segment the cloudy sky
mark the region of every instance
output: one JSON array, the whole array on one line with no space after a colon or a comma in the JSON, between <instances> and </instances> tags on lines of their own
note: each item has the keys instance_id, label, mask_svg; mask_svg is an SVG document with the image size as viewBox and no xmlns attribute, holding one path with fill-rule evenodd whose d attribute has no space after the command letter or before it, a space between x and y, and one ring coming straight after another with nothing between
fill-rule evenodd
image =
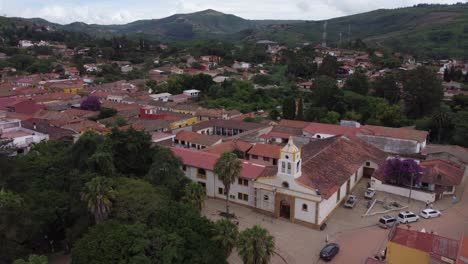
<instances>
[{"instance_id":1,"label":"cloudy sky","mask_svg":"<svg viewBox=\"0 0 468 264\"><path fill-rule=\"evenodd\" d=\"M140 19L159 18L168 16L177 13L188 13L208 9L214 9L226 13L234 14L249 19L293 19L318 20L353 14L381 8L391 8L409 6L420 3L456 3L462 0L59 0L0 0L0 16L40 17L56 23L68 23L78 21L89 23L108 24L121 24Z\"/></svg>"}]
</instances>

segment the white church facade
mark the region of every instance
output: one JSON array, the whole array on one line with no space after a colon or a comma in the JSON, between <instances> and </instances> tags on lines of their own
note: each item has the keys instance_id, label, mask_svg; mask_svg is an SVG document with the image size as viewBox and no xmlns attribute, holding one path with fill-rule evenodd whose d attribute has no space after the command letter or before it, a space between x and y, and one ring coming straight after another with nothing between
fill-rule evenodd
<instances>
[{"instance_id":1,"label":"white church facade","mask_svg":"<svg viewBox=\"0 0 468 264\"><path fill-rule=\"evenodd\" d=\"M309 143L298 149L291 138L282 149L277 166L267 166L244 161L241 176L231 187L230 196L232 202L251 207L255 210L275 217L284 219L314 228L320 228L326 221L335 208L338 207L362 177L369 176L386 160L386 154L375 147L358 139L351 140L343 136L338 136ZM213 172L214 164L219 156L209 153L184 149L173 148L173 152L180 158L184 164L183 170L188 178L198 182L205 187L208 197L224 199L223 184ZM200 176L200 168L204 172L206 176Z\"/></svg>"}]
</instances>

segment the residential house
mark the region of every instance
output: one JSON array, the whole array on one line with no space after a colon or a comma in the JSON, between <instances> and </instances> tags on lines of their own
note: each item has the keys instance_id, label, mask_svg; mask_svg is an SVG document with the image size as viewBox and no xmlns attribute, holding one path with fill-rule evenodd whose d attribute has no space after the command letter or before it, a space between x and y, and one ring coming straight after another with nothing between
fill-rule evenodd
<instances>
[{"instance_id":1,"label":"residential house","mask_svg":"<svg viewBox=\"0 0 468 264\"><path fill-rule=\"evenodd\" d=\"M153 100L158 101L167 102L172 95L173 94L167 93L160 93L158 94L151 94L150 96Z\"/></svg>"},{"instance_id":2,"label":"residential house","mask_svg":"<svg viewBox=\"0 0 468 264\"><path fill-rule=\"evenodd\" d=\"M40 110L44 108L44 106L36 103L34 100L22 100L20 101L16 101L6 106L6 110L9 112L13 112L22 114L31 115L32 115L40 111Z\"/></svg>"},{"instance_id":3,"label":"residential house","mask_svg":"<svg viewBox=\"0 0 468 264\"><path fill-rule=\"evenodd\" d=\"M458 252L459 242L456 240L444 237L431 233L422 232L404 228L397 227L394 231L390 233L386 253L386 263L391 264L400 264L404 263L419 264L444 263L455 263Z\"/></svg>"},{"instance_id":4,"label":"residential house","mask_svg":"<svg viewBox=\"0 0 468 264\"><path fill-rule=\"evenodd\" d=\"M55 92L59 92L70 93L75 94L84 89L84 84L83 80L79 79L71 79L67 80L52 80L48 81L44 84L44 88L49 91Z\"/></svg>"},{"instance_id":5,"label":"residential house","mask_svg":"<svg viewBox=\"0 0 468 264\"><path fill-rule=\"evenodd\" d=\"M193 126L192 127L192 131L203 134L211 135L228 136L226 137L234 136L250 131L255 130L262 129L269 126L262 124L233 120L227 120L215 119L209 121L201 122Z\"/></svg>"},{"instance_id":6,"label":"residential house","mask_svg":"<svg viewBox=\"0 0 468 264\"><path fill-rule=\"evenodd\" d=\"M75 132L52 125L48 120L31 118L22 122L22 127L34 131L44 134L48 135L50 140L57 140L62 141L73 142Z\"/></svg>"},{"instance_id":7,"label":"residential house","mask_svg":"<svg viewBox=\"0 0 468 264\"><path fill-rule=\"evenodd\" d=\"M246 159L251 161L257 163L268 165L272 165L276 166L278 161L280 157L281 147L277 145L263 144L255 144L247 153Z\"/></svg>"},{"instance_id":8,"label":"residential house","mask_svg":"<svg viewBox=\"0 0 468 264\"><path fill-rule=\"evenodd\" d=\"M195 149L199 150L207 148L222 143L222 138L218 136L212 136L204 134L201 134L189 131L180 131L173 140L174 146L179 147Z\"/></svg>"},{"instance_id":9,"label":"residential house","mask_svg":"<svg viewBox=\"0 0 468 264\"><path fill-rule=\"evenodd\" d=\"M214 166L221 155L190 149L173 147L171 149L176 157L180 158L183 164L182 169L186 177L199 184L205 188L207 196L221 199L225 199L226 192L225 187L221 180L214 174ZM242 167L240 176L231 186L229 195L232 202L253 207L255 207L255 192L253 188L253 181L260 176L267 170L266 166L252 163L247 161L242 161Z\"/></svg>"},{"instance_id":10,"label":"residential house","mask_svg":"<svg viewBox=\"0 0 468 264\"><path fill-rule=\"evenodd\" d=\"M244 160L247 156L247 152L252 148L253 144L240 140L234 140L230 141L224 142L217 144L203 150L204 151L206 152L215 154L220 155L226 152L234 152L238 155Z\"/></svg>"},{"instance_id":11,"label":"residential house","mask_svg":"<svg viewBox=\"0 0 468 264\"><path fill-rule=\"evenodd\" d=\"M461 184L463 177L463 170L456 166L442 160L429 160L427 161L421 161L420 164L423 169L420 182L415 182L413 188L409 186L399 186L388 183L385 177L383 169L378 170L372 177L370 184L376 190L394 194L409 198L411 192L411 199L418 200L424 202L433 202L441 198L445 195L453 195L457 186Z\"/></svg>"},{"instance_id":12,"label":"residential house","mask_svg":"<svg viewBox=\"0 0 468 264\"><path fill-rule=\"evenodd\" d=\"M310 90L312 88L313 84L313 82L311 81L306 81L308 82L303 82L298 84L298 87L306 90Z\"/></svg>"},{"instance_id":13,"label":"residential house","mask_svg":"<svg viewBox=\"0 0 468 264\"><path fill-rule=\"evenodd\" d=\"M186 102L192 98L190 95L184 94L179 94L177 95L173 95L168 98L168 101L171 102L178 103L182 103Z\"/></svg>"},{"instance_id":14,"label":"residential house","mask_svg":"<svg viewBox=\"0 0 468 264\"><path fill-rule=\"evenodd\" d=\"M26 48L33 47L34 45L32 41L28 40L20 40L18 44L18 47L21 48Z\"/></svg>"},{"instance_id":15,"label":"residential house","mask_svg":"<svg viewBox=\"0 0 468 264\"><path fill-rule=\"evenodd\" d=\"M183 91L183 94L190 96L191 98L195 98L199 97L200 93L200 91L199 90L191 89L192 90L187 90Z\"/></svg>"},{"instance_id":16,"label":"residential house","mask_svg":"<svg viewBox=\"0 0 468 264\"><path fill-rule=\"evenodd\" d=\"M6 146L11 146L14 150L14 155L18 155L27 153L31 148L34 144L49 140L49 135L25 128L21 125L21 120L17 119L13 119L2 117L0 119L0 141L5 141L9 142Z\"/></svg>"}]
</instances>

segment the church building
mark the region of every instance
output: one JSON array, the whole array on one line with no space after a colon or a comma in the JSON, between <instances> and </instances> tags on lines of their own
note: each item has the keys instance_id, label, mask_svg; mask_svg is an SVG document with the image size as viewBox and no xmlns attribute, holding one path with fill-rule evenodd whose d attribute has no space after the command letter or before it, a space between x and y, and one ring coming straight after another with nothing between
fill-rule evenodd
<instances>
[{"instance_id":1,"label":"church building","mask_svg":"<svg viewBox=\"0 0 468 264\"><path fill-rule=\"evenodd\" d=\"M251 207L260 212L314 228L320 228L325 222L334 209L340 205L362 177L369 178L378 167L385 163L387 155L379 149L359 139L350 139L344 136L335 136L323 140L313 141L302 146L302 148L298 148L291 137L288 142L281 150L279 159L276 166L269 166L243 161L243 167L240 179L231 188L231 194L232 202L241 204ZM198 182L207 188L207 196L217 198L224 198L223 187L217 176L213 173L214 165L218 157L214 154L184 149L171 148L176 155L182 159L187 177ZM199 171L201 165L205 173L202 179L190 171Z\"/></svg>"}]
</instances>

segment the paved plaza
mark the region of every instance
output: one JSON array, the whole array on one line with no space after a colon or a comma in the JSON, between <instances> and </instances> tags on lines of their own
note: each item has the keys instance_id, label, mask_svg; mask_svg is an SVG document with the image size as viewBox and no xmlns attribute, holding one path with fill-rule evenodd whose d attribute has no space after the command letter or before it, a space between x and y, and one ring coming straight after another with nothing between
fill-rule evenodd
<instances>
[{"instance_id":1,"label":"paved plaza","mask_svg":"<svg viewBox=\"0 0 468 264\"><path fill-rule=\"evenodd\" d=\"M241 230L257 224L267 229L275 237L277 254L273 258L271 264L280 264L323 263L318 257L321 248L326 244L326 240L337 243L341 246L340 252L330 263L363 263L367 257L377 255L385 248L389 231L375 226L382 214L363 217L367 210L367 200L364 199L363 194L367 184L367 179L363 179L353 191L359 200L354 209L338 208L334 211L327 222L327 227L323 232L292 223L285 219L270 217L257 212L247 207L231 204L231 209L236 215ZM468 192L458 192L462 199L457 205L452 205L449 196L438 202L433 207L443 211L442 217L428 220L423 219L416 223L411 225L411 229L432 231L440 235L455 239L459 239L464 232L468 233ZM220 218L219 213L225 210L225 204L224 200L208 199L205 203L204 214L209 218L215 220ZM378 192L375 197L380 200L395 201L403 205L407 205L407 198ZM413 201L409 205L409 209L416 213L425 208L425 203ZM230 264L239 264L243 263L235 251L228 260ZM387 214L397 215L398 211ZM372 212L379 211L377 207Z\"/></svg>"}]
</instances>

